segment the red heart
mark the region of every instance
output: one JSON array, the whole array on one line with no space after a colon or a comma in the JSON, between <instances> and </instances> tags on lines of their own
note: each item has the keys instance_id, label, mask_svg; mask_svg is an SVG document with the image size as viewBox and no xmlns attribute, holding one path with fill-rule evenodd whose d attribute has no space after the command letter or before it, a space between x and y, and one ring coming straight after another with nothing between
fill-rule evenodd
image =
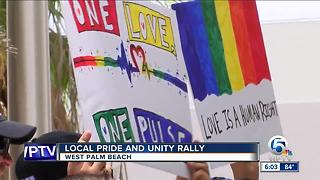
<instances>
[{"instance_id":1,"label":"red heart","mask_svg":"<svg viewBox=\"0 0 320 180\"><path fill-rule=\"evenodd\" d=\"M140 72L141 72L139 68L138 64L136 60L136 58L135 54L137 55L138 56L139 56L139 52L142 57L142 63L141 70L146 61L145 56L144 50L142 49L140 45L139 44L136 48L132 43L130 46L130 52L132 60L135 66L138 70ZM134 51L136 53L134 54Z\"/></svg>"}]
</instances>

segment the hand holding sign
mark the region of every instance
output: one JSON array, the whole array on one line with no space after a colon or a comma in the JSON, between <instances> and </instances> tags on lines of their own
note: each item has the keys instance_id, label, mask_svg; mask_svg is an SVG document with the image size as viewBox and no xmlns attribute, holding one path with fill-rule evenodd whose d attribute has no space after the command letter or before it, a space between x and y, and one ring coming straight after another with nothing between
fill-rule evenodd
<instances>
[{"instance_id":1,"label":"hand holding sign","mask_svg":"<svg viewBox=\"0 0 320 180\"><path fill-rule=\"evenodd\" d=\"M106 162L69 162L68 165L67 173L68 175L87 174L102 174L108 172L108 173L111 172L111 166L106 166ZM78 142L80 143L89 142L91 138L91 134L89 131L85 131L80 138Z\"/></svg>"}]
</instances>

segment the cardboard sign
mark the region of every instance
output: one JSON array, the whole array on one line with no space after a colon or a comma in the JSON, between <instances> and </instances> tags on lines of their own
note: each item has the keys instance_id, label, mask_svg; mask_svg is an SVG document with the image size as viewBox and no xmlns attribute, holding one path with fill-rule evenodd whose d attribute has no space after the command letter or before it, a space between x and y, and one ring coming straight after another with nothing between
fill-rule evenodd
<instances>
[{"instance_id":1,"label":"cardboard sign","mask_svg":"<svg viewBox=\"0 0 320 180\"><path fill-rule=\"evenodd\" d=\"M230 142L241 141L246 142L251 141L260 143L261 153L268 152L268 141L271 137L282 133L277 109L261 31L255 1L196 1L185 3L175 4L172 8L176 10L182 47L195 102L195 108L201 127L204 140L208 142Z\"/></svg>"},{"instance_id":2,"label":"cardboard sign","mask_svg":"<svg viewBox=\"0 0 320 180\"><path fill-rule=\"evenodd\" d=\"M67 32L72 62L74 68L81 110L85 129L93 133L92 141L109 142L143 142L150 143L173 142L192 142L190 113L189 108L187 87L186 83L188 79L181 48L176 17L173 10L144 1L114 1L110 0L104 1L91 0L87 1L62 1L65 23L67 27ZM181 175L187 175L188 171L183 163L153 163L148 165Z\"/></svg>"}]
</instances>

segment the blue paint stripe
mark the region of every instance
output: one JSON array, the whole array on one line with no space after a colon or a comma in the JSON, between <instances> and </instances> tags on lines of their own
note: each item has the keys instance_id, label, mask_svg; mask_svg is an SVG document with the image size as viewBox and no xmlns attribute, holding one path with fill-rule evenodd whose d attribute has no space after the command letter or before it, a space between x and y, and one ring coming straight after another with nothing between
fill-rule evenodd
<instances>
[{"instance_id":1,"label":"blue paint stripe","mask_svg":"<svg viewBox=\"0 0 320 180\"><path fill-rule=\"evenodd\" d=\"M194 45L200 64L205 80L206 90L208 95L212 94L219 95L219 91L213 65L212 62L212 57L210 52L208 38L207 34L203 15L202 10L201 2L197 1L194 2L185 4L187 13L185 13L185 18L189 19L190 23L189 22L190 29L192 33L193 41Z\"/></svg>"},{"instance_id":2,"label":"blue paint stripe","mask_svg":"<svg viewBox=\"0 0 320 180\"><path fill-rule=\"evenodd\" d=\"M190 81L193 92L195 98L201 101L206 97L206 86L204 82L204 77L203 73L201 69L200 62L196 59L198 58L196 54L196 52L193 46L193 39L191 33L188 31L191 31L188 24L190 23L188 19L184 16L186 15L184 6L179 5L179 6L175 4L171 7L176 10L176 12L178 24L182 49ZM185 3L180 3L183 4Z\"/></svg>"}]
</instances>

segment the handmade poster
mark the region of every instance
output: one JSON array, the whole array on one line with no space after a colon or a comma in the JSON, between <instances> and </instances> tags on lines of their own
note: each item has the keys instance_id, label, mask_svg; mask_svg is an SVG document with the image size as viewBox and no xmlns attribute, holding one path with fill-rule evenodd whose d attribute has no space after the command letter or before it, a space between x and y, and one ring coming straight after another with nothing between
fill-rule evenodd
<instances>
[{"instance_id":1,"label":"handmade poster","mask_svg":"<svg viewBox=\"0 0 320 180\"><path fill-rule=\"evenodd\" d=\"M112 0L100 1L95 0L81 1L62 1L65 22L72 62L74 69L79 100L85 129L93 132L92 141L129 143L140 142L152 143L171 142L192 142L190 115L187 88L188 78L182 53L175 12L170 9L145 1L116 1ZM147 165L161 169L181 175L189 174L184 163L153 163Z\"/></svg>"},{"instance_id":2,"label":"handmade poster","mask_svg":"<svg viewBox=\"0 0 320 180\"><path fill-rule=\"evenodd\" d=\"M172 5L176 11L182 47L192 89L197 117L201 126L203 137L206 142L233 142L237 141L250 142L260 142L260 151L263 153L268 151L268 141L272 136L282 134L280 123L269 70L259 21L255 1L195 1Z\"/></svg>"}]
</instances>

